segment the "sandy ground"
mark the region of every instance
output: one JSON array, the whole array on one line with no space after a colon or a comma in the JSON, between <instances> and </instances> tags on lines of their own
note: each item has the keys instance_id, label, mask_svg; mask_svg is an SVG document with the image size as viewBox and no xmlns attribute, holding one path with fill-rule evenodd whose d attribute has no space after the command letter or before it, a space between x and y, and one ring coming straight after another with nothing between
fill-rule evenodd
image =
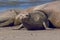
<instances>
[{"instance_id":1,"label":"sandy ground","mask_svg":"<svg viewBox=\"0 0 60 40\"><path fill-rule=\"evenodd\" d=\"M13 29L17 27L17 26L13 27L10 27L0 28L0 40L60 40L60 29L47 30L37 30L33 31L23 30L11 30Z\"/></svg>"}]
</instances>

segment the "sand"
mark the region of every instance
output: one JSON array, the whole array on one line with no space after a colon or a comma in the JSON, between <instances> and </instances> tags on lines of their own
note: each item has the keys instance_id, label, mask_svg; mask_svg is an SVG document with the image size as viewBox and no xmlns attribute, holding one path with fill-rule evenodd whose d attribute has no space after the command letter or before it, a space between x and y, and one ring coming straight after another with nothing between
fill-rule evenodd
<instances>
[{"instance_id":1,"label":"sand","mask_svg":"<svg viewBox=\"0 0 60 40\"><path fill-rule=\"evenodd\" d=\"M2 28L4 27L0 28L0 40L60 40L60 29L56 29L46 30L37 30L33 31L25 30L11 30L13 29L19 27L17 26L13 27L8 27Z\"/></svg>"}]
</instances>

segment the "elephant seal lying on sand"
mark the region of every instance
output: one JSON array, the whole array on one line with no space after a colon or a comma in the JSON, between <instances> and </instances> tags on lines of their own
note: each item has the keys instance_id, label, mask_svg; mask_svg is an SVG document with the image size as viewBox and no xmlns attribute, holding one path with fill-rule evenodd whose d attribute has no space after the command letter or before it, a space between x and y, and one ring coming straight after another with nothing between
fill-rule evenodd
<instances>
[{"instance_id":1,"label":"elephant seal lying on sand","mask_svg":"<svg viewBox=\"0 0 60 40\"><path fill-rule=\"evenodd\" d=\"M20 9L10 9L0 12L0 27L11 25L17 25L19 23L14 23L15 21L15 17L20 13Z\"/></svg>"},{"instance_id":2,"label":"elephant seal lying on sand","mask_svg":"<svg viewBox=\"0 0 60 40\"><path fill-rule=\"evenodd\" d=\"M29 30L42 30L46 28L46 29L50 29L48 28L49 24L47 17L43 12L38 11L34 11L30 13L28 13L30 14L26 16L29 18L26 18L22 19L22 22L25 28L27 28Z\"/></svg>"},{"instance_id":3,"label":"elephant seal lying on sand","mask_svg":"<svg viewBox=\"0 0 60 40\"><path fill-rule=\"evenodd\" d=\"M32 11L36 11L39 10L41 12L44 13L44 15L48 17L48 19L54 25L54 27L56 27L56 28L60 28L60 1L54 1L54 2L45 3L46 4L38 5L38 6L36 6L34 8L32 8ZM27 29L30 29L30 28L33 29L33 26L35 25L34 29L36 27L37 28L35 24L36 24L36 22L34 22L35 20L32 20L31 16L30 19L28 18L29 20L27 20L25 19L22 21L25 26ZM41 16L42 17L41 15L39 17L37 17L37 20ZM30 16L32 15L33 12L31 12L31 15ZM45 19L45 17L43 17L43 20ZM37 13L37 14L40 14L40 13ZM35 16L36 14L34 14ZM32 16L33 18L34 16ZM38 21L37 23L39 23ZM40 28L38 27L38 29ZM46 14L46 15L45 15ZM35 17L36 17L36 16ZM41 19L41 18L40 18ZM31 20L30 19L31 19ZM30 21L30 22L29 22ZM43 21L42 21L43 22ZM42 23L41 23L42 24ZM38 26L38 25L37 26ZM27 26L27 27L26 27Z\"/></svg>"},{"instance_id":4,"label":"elephant seal lying on sand","mask_svg":"<svg viewBox=\"0 0 60 40\"><path fill-rule=\"evenodd\" d=\"M53 27L60 28L60 1L55 1L53 2L52 2L41 5L41 8L40 6L36 6L34 10L40 10L41 11L46 13L48 17L48 20L55 26ZM41 9L39 9L39 8L40 8Z\"/></svg>"}]
</instances>

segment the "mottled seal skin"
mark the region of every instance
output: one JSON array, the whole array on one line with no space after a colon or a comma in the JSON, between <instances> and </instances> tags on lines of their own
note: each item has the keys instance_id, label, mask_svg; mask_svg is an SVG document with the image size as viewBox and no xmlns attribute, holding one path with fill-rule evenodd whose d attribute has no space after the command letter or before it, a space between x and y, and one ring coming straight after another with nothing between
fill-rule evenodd
<instances>
[{"instance_id":1,"label":"mottled seal skin","mask_svg":"<svg viewBox=\"0 0 60 40\"><path fill-rule=\"evenodd\" d=\"M30 14L26 16L29 18L26 18L22 19L22 22L25 28L27 28L29 30L41 30L46 29L44 28L49 26L47 17L43 12L37 11L31 11L33 12L29 13Z\"/></svg>"},{"instance_id":2,"label":"mottled seal skin","mask_svg":"<svg viewBox=\"0 0 60 40\"><path fill-rule=\"evenodd\" d=\"M41 6L37 6L32 10L40 10L46 13L50 22L55 26L53 27L60 28L60 1L53 1L55 2L50 2L45 4L39 5Z\"/></svg>"}]
</instances>

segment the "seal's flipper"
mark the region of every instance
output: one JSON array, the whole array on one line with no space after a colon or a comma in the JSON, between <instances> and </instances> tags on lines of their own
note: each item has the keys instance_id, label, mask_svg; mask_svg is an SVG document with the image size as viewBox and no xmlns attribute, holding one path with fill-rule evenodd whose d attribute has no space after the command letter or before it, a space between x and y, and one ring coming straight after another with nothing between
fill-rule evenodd
<instances>
[{"instance_id":1,"label":"seal's flipper","mask_svg":"<svg viewBox=\"0 0 60 40\"><path fill-rule=\"evenodd\" d=\"M24 28L23 25L24 24L20 24L19 28L17 29L19 30L23 28Z\"/></svg>"},{"instance_id":2,"label":"seal's flipper","mask_svg":"<svg viewBox=\"0 0 60 40\"><path fill-rule=\"evenodd\" d=\"M21 24L18 26L19 27L12 30L21 30L23 27L24 29L23 24Z\"/></svg>"},{"instance_id":3,"label":"seal's flipper","mask_svg":"<svg viewBox=\"0 0 60 40\"><path fill-rule=\"evenodd\" d=\"M49 28L47 23L45 22L43 22L43 27L44 25L45 29L52 29L50 28Z\"/></svg>"}]
</instances>

